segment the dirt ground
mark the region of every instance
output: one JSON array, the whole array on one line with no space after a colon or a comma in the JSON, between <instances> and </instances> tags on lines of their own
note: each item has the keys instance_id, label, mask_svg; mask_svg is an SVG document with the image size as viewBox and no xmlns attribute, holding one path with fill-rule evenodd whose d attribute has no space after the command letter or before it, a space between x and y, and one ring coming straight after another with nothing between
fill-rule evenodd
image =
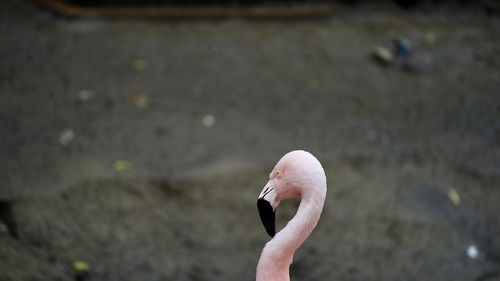
<instances>
[{"instance_id":1,"label":"dirt ground","mask_svg":"<svg viewBox=\"0 0 500 281\"><path fill-rule=\"evenodd\" d=\"M313 152L322 162L328 177L328 197L318 227L295 256L291 270L292 280L408 280L470 280L479 281L500 280L500 17L486 15L479 8L452 6L401 11L391 5L342 7L328 20L258 21L235 19L212 21L65 20L23 1L7 0L0 3L0 158L0 280L253 280L260 251L268 238L257 215L256 200L275 162L287 151L299 148ZM405 37L413 43L413 60L409 70L399 62L383 67L369 56L377 44L391 49L395 37ZM298 202L284 202L277 211L279 229L292 217Z\"/></svg>"}]
</instances>

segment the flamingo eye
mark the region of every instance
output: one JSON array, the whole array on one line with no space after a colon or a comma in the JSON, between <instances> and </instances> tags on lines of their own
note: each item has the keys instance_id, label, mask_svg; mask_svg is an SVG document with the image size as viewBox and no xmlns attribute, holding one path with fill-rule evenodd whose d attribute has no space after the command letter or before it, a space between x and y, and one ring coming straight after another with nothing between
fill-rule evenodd
<instances>
[{"instance_id":1,"label":"flamingo eye","mask_svg":"<svg viewBox=\"0 0 500 281\"><path fill-rule=\"evenodd\" d=\"M277 177L281 176L281 172L279 170L275 172L275 176Z\"/></svg>"}]
</instances>

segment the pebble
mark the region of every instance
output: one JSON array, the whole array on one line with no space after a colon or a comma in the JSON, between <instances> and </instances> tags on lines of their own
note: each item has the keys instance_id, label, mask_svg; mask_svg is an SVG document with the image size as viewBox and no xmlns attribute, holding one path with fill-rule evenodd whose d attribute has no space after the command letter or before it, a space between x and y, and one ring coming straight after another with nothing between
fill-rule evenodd
<instances>
[{"instance_id":1,"label":"pebble","mask_svg":"<svg viewBox=\"0 0 500 281\"><path fill-rule=\"evenodd\" d=\"M203 116L202 122L205 127L212 127L215 123L215 117L212 115L208 115L210 114Z\"/></svg>"},{"instance_id":2,"label":"pebble","mask_svg":"<svg viewBox=\"0 0 500 281\"><path fill-rule=\"evenodd\" d=\"M452 203L453 205L457 206L459 205L461 200L460 197L460 196L456 190L452 188L449 188L447 192L448 193L448 197Z\"/></svg>"},{"instance_id":3,"label":"pebble","mask_svg":"<svg viewBox=\"0 0 500 281\"><path fill-rule=\"evenodd\" d=\"M74 131L71 129L65 129L60 132L58 140L61 145L65 146L67 145L74 139L75 135Z\"/></svg>"},{"instance_id":4,"label":"pebble","mask_svg":"<svg viewBox=\"0 0 500 281\"><path fill-rule=\"evenodd\" d=\"M86 89L82 90L78 93L78 99L81 101L88 101L94 98L96 94L95 93L94 91Z\"/></svg>"},{"instance_id":5,"label":"pebble","mask_svg":"<svg viewBox=\"0 0 500 281\"><path fill-rule=\"evenodd\" d=\"M479 252L476 246L474 245L470 245L467 249L467 254L469 258L473 259L477 259L479 256Z\"/></svg>"},{"instance_id":6,"label":"pebble","mask_svg":"<svg viewBox=\"0 0 500 281\"><path fill-rule=\"evenodd\" d=\"M389 49L386 48L381 46L376 46L374 49L373 53L372 55L375 61L382 65L389 65L393 63L394 63L394 57Z\"/></svg>"}]
</instances>

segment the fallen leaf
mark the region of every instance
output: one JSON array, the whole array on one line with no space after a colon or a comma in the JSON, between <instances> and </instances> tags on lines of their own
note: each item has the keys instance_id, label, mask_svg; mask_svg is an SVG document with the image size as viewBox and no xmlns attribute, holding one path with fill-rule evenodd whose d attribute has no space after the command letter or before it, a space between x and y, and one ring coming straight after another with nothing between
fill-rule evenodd
<instances>
[{"instance_id":1,"label":"fallen leaf","mask_svg":"<svg viewBox=\"0 0 500 281\"><path fill-rule=\"evenodd\" d=\"M114 163L114 167L116 171L132 171L133 169L133 165L131 162L124 160L118 160Z\"/></svg>"},{"instance_id":2,"label":"fallen leaf","mask_svg":"<svg viewBox=\"0 0 500 281\"><path fill-rule=\"evenodd\" d=\"M144 94L140 94L136 96L135 96L134 100L134 104L139 108L144 108L148 106L149 104L149 98Z\"/></svg>"},{"instance_id":3,"label":"fallen leaf","mask_svg":"<svg viewBox=\"0 0 500 281\"><path fill-rule=\"evenodd\" d=\"M85 272L90 270L90 266L89 263L82 261L74 261L73 263L73 267L76 271Z\"/></svg>"},{"instance_id":4,"label":"fallen leaf","mask_svg":"<svg viewBox=\"0 0 500 281\"><path fill-rule=\"evenodd\" d=\"M135 59L133 63L133 68L138 71L144 71L146 69L147 65L147 64L146 60L142 59Z\"/></svg>"}]
</instances>

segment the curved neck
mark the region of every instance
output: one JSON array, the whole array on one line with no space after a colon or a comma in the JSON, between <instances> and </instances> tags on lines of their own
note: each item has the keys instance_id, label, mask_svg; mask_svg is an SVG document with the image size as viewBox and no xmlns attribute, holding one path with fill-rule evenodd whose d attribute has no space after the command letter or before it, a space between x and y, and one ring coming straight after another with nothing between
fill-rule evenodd
<instances>
[{"instance_id":1,"label":"curved neck","mask_svg":"<svg viewBox=\"0 0 500 281\"><path fill-rule=\"evenodd\" d=\"M326 194L326 188L316 193L303 194L298 210L296 214L281 231L276 234L274 238L267 243L262 252L257 268L257 276L256 281L289 281L289 267L292 262L294 253L304 242L316 226L321 214Z\"/></svg>"}]
</instances>

